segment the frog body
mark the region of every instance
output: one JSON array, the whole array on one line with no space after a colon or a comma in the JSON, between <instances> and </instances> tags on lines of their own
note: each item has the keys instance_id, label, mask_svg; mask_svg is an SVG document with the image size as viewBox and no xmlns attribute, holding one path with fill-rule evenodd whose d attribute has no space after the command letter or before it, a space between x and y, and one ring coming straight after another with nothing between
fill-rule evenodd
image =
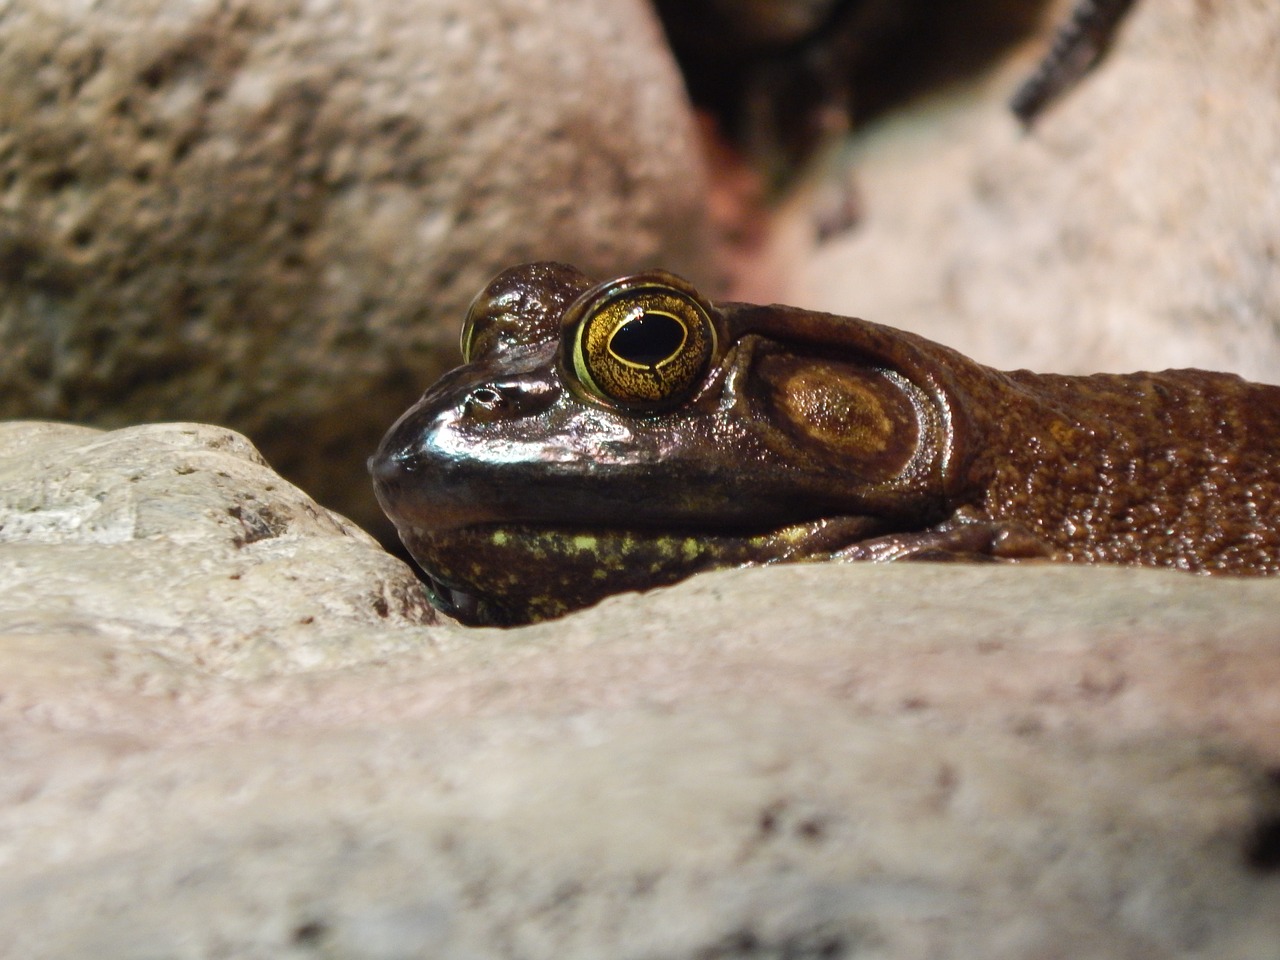
<instances>
[{"instance_id":1,"label":"frog body","mask_svg":"<svg viewBox=\"0 0 1280 960\"><path fill-rule=\"evenodd\" d=\"M783 306L709 302L682 279L658 270L594 285L571 266L543 263L512 268L493 279L472 305L463 330L464 365L443 377L391 428L370 463L379 500L426 573L437 605L467 623L515 624L556 616L621 591L661 586L709 568L795 560L1030 559L1160 566L1210 573L1272 574L1280 570L1280 388L1195 369L1124 375L1064 376L995 371L927 339L870 322Z\"/></svg>"}]
</instances>

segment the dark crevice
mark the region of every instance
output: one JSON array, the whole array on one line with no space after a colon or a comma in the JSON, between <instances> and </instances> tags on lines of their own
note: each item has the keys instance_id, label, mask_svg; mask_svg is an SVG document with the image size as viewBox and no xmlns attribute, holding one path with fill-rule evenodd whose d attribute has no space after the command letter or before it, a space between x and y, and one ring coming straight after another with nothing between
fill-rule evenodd
<instances>
[{"instance_id":1,"label":"dark crevice","mask_svg":"<svg viewBox=\"0 0 1280 960\"><path fill-rule=\"evenodd\" d=\"M751 929L741 929L730 933L721 940L696 953L697 960L839 960L853 953L846 937L823 930L801 931L776 939L764 939Z\"/></svg>"},{"instance_id":2,"label":"dark crevice","mask_svg":"<svg viewBox=\"0 0 1280 960\"><path fill-rule=\"evenodd\" d=\"M1264 819L1257 824L1251 833L1245 847L1245 862L1250 869L1263 873L1274 873L1280 870L1280 815L1274 815Z\"/></svg>"},{"instance_id":3,"label":"dark crevice","mask_svg":"<svg viewBox=\"0 0 1280 960\"><path fill-rule=\"evenodd\" d=\"M764 28L758 18L742 12L729 13L713 0L657 0L657 6L693 102L716 118L722 131L750 154L794 167L842 129L862 124L915 97L980 73L1016 44L1031 36L1040 26L1049 0L964 0L942 5L920 0L837 0L824 6L798 33Z\"/></svg>"},{"instance_id":4,"label":"dark crevice","mask_svg":"<svg viewBox=\"0 0 1280 960\"><path fill-rule=\"evenodd\" d=\"M298 925L293 932L292 942L300 946L314 946L321 942L328 934L328 926L321 920L309 920Z\"/></svg>"}]
</instances>

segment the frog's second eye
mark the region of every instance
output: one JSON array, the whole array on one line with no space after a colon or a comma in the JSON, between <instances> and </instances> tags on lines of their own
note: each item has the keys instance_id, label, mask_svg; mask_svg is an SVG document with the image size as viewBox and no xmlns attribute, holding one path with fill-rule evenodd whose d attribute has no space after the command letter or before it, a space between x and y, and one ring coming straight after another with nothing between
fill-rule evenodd
<instances>
[{"instance_id":1,"label":"frog's second eye","mask_svg":"<svg viewBox=\"0 0 1280 960\"><path fill-rule=\"evenodd\" d=\"M682 280L663 274L626 278L603 286L587 294L571 309L566 348L572 374L584 389L602 402L636 412L653 412L676 405L689 397L699 385L715 349L715 330L706 309Z\"/></svg>"},{"instance_id":2,"label":"frog's second eye","mask_svg":"<svg viewBox=\"0 0 1280 960\"><path fill-rule=\"evenodd\" d=\"M460 347L464 363L501 359L526 348L554 340L559 336L561 315L566 308L592 285L581 272L568 265L552 262L536 262L509 268L493 278L473 300L463 324Z\"/></svg>"}]
</instances>

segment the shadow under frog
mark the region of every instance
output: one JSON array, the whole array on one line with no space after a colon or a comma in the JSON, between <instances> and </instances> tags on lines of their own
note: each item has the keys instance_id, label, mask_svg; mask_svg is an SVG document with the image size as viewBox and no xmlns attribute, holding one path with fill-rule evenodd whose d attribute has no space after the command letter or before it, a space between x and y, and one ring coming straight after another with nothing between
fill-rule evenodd
<instances>
[{"instance_id":1,"label":"shadow under frog","mask_svg":"<svg viewBox=\"0 0 1280 960\"><path fill-rule=\"evenodd\" d=\"M708 568L797 560L1028 559L1162 566L1202 572L1268 574L1280 571L1280 388L1198 370L1075 377L994 371L924 338L866 321L788 307L709 302L681 279L660 270L594 284L569 265L539 262L503 271L476 297L463 326L464 365L444 376L390 429L370 463L378 499L425 572L435 605L468 624L518 624L557 616L618 592L666 585Z\"/></svg>"}]
</instances>

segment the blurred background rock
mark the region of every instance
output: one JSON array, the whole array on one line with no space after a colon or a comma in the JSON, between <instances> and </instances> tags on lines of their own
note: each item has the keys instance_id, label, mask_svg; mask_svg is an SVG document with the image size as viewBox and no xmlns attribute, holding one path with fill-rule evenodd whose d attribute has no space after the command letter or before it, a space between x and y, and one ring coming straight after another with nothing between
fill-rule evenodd
<instances>
[{"instance_id":1,"label":"blurred background rock","mask_svg":"<svg viewBox=\"0 0 1280 960\"><path fill-rule=\"evenodd\" d=\"M325 503L389 540L363 462L394 418L457 358L456 338L468 300L497 269L528 259L565 259L600 277L659 264L690 277L712 295L792 302L917 330L994 365L1075 372L1196 365L1280 380L1280 9L1267 2L1137 2L1101 67L1026 129L1007 107L1073 8L1063 0L970 0L946 5L882 0L658 0L464 3L460 0L201 0L176 6L147 0L17 0L0 8L0 416L115 426L176 419L219 423L248 433L273 466Z\"/></svg>"},{"instance_id":2,"label":"blurred background rock","mask_svg":"<svg viewBox=\"0 0 1280 960\"><path fill-rule=\"evenodd\" d=\"M705 185L691 115L656 18L642 0L494 1L479 4L458 0L225 0L172 4L151 0L19 0L0 9L0 416L61 419L106 426L191 419L234 426L252 436L273 465L318 498L372 528L381 525L363 464L390 422L442 371L457 362L457 333L468 301L492 274L517 261L561 258L603 275L663 263L708 283L713 259L703 212Z\"/></svg>"}]
</instances>

